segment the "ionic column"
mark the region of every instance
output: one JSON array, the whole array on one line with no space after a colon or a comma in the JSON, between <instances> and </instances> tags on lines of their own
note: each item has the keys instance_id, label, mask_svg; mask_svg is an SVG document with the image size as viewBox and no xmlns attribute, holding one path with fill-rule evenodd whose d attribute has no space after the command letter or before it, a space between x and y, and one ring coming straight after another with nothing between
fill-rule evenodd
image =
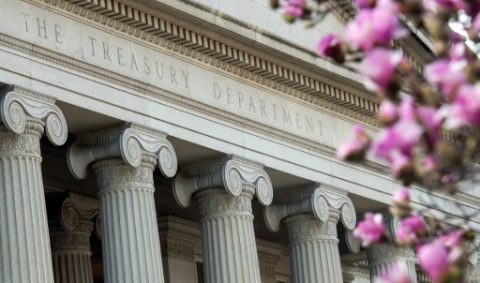
<instances>
[{"instance_id":1,"label":"ionic column","mask_svg":"<svg viewBox=\"0 0 480 283\"><path fill-rule=\"evenodd\" d=\"M284 246L265 241L259 240L257 238L257 247L259 259L260 266L261 280L262 283L277 283L277 278L276 270L277 266L282 258L284 251Z\"/></svg>"},{"instance_id":2,"label":"ionic column","mask_svg":"<svg viewBox=\"0 0 480 283\"><path fill-rule=\"evenodd\" d=\"M218 282L239 283L248 282L253 283L260 282L260 272L253 225L253 217L251 204L254 193L262 205L268 205L272 202L273 191L270 179L260 165L235 157L193 165L182 169L182 173L177 175L174 185L174 195L178 203L184 207L189 206L192 196L196 199L200 207L201 225L201 236L203 248L205 282L212 283Z\"/></svg>"},{"instance_id":3,"label":"ionic column","mask_svg":"<svg viewBox=\"0 0 480 283\"><path fill-rule=\"evenodd\" d=\"M477 236L475 240L473 245L471 245L471 253L468 258L464 281L466 283L480 283L480 267L479 252L477 247L480 241L480 238Z\"/></svg>"},{"instance_id":4,"label":"ionic column","mask_svg":"<svg viewBox=\"0 0 480 283\"><path fill-rule=\"evenodd\" d=\"M61 145L65 143L68 134L65 118L53 99L15 87L1 90L0 105L0 238L0 282L9 283L35 283L39 282L52 283L53 279L52 264L41 165L40 139L45 129L48 138L53 145Z\"/></svg>"},{"instance_id":5,"label":"ionic column","mask_svg":"<svg viewBox=\"0 0 480 283\"><path fill-rule=\"evenodd\" d=\"M167 140L165 135L139 126L126 124L122 127L95 132L83 135L68 149L68 163L73 175L79 178L84 178L87 173L87 168L90 163L96 176L99 189L98 195L100 203L101 227L105 283L123 283L164 282L163 271L154 197L153 172L158 159L159 169L165 177L171 177L175 174L177 166L177 160L171 144Z\"/></svg>"},{"instance_id":6,"label":"ionic column","mask_svg":"<svg viewBox=\"0 0 480 283\"><path fill-rule=\"evenodd\" d=\"M200 234L198 224L187 220L172 216L160 217L158 221L163 254L164 258L165 278L167 283L186 282L196 282L197 280L195 254L195 248L200 246Z\"/></svg>"},{"instance_id":7,"label":"ionic column","mask_svg":"<svg viewBox=\"0 0 480 283\"><path fill-rule=\"evenodd\" d=\"M399 246L392 243L381 243L379 244L373 244L367 248L367 254L368 264L371 282L383 272L387 272L390 270L393 263L398 262L404 263L407 267L411 283L416 283L417 281L416 261L415 254L412 248ZM389 217L385 217L385 226L394 237L396 235L395 231L399 221L397 218Z\"/></svg>"},{"instance_id":8,"label":"ionic column","mask_svg":"<svg viewBox=\"0 0 480 283\"><path fill-rule=\"evenodd\" d=\"M350 230L355 228L356 218L353 204L344 192L322 187L308 192L299 194L293 197L286 203L267 207L264 214L267 226L272 231L278 231L281 223L285 224L288 231L289 239L290 269L291 267L292 283L342 283L342 274L337 235L337 223L340 218L345 227Z\"/></svg>"},{"instance_id":9,"label":"ionic column","mask_svg":"<svg viewBox=\"0 0 480 283\"><path fill-rule=\"evenodd\" d=\"M52 248L54 276L56 283L93 283L93 277L91 259L90 237L94 228L94 224L93 219L98 216L98 202L93 199L74 194L64 195L64 194L52 196L47 200L48 206L50 230L50 236Z\"/></svg>"}]
</instances>

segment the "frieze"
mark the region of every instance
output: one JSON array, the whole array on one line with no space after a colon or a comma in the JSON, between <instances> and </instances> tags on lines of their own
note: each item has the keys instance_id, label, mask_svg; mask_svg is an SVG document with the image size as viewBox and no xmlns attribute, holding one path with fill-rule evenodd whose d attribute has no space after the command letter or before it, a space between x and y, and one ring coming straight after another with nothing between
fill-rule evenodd
<instances>
[{"instance_id":1,"label":"frieze","mask_svg":"<svg viewBox=\"0 0 480 283\"><path fill-rule=\"evenodd\" d=\"M219 114L235 123L265 131L269 135L280 136L283 140L300 142L314 148L319 148L318 140L327 145L333 146L326 134L330 135L330 122L327 115L319 116L316 111L301 107L291 108L292 103L275 98L268 93L254 89L247 88L242 84L232 83L223 77L219 80L207 81L201 79L202 88L211 93L204 105L188 103L192 95L192 86L198 86L197 72L188 65L179 64L166 55L143 50L143 46L139 49L134 45L125 45L116 39L97 35L97 31L90 33L85 27L83 34L72 30L72 25L62 24L63 18L56 20L58 16L46 16L37 13L29 8L27 13L19 11L18 19L22 22L19 27L22 31L16 34L24 33L28 40L40 43L33 48L24 45L9 38L4 38L2 43L11 45L15 43L16 47L45 58L59 62L71 68L79 68L98 77L106 78L117 83L124 83L143 93L158 95L160 89L178 93L184 92L184 97L177 97L175 102L183 105L187 104L211 114ZM288 87L275 88L275 90L297 95L295 90L289 90ZM339 113L348 114L339 107L325 107ZM67 47L70 52L77 52L68 56L61 56ZM72 40L69 34L80 34L79 39ZM52 46L46 49L55 49L57 52L49 52L40 46ZM306 137L314 143L294 137L299 135ZM231 112L242 117L232 117L223 111ZM104 69L118 70L119 74L108 72ZM252 76L248 72L242 71L240 75ZM356 112L355 119L363 119ZM161 46L171 52L170 46ZM76 40L81 41L81 45L77 46ZM161 93L162 100L166 95ZM259 120L263 125L254 122ZM207 110L209 105L215 106ZM99 65L99 69L92 65ZM256 81L264 85L263 81ZM76 58L84 59L75 61ZM311 103L310 99L307 104Z\"/></svg>"},{"instance_id":2,"label":"frieze","mask_svg":"<svg viewBox=\"0 0 480 283\"><path fill-rule=\"evenodd\" d=\"M288 68L255 55L243 49L231 46L217 39L214 39L183 26L139 9L128 3L116 0L96 1L92 0L82 1L73 1L29 0L33 2L43 2L82 16L98 23L121 31L156 44L160 44L181 53L194 57L204 62L217 59L221 62L215 65L222 65L225 70L237 68L252 77L255 81L276 82L280 88L286 86L309 96L305 100L330 100L338 104L351 108L365 115L371 115L378 110L378 105L374 100L352 94L348 91L329 84L304 74L299 73Z\"/></svg>"}]
</instances>

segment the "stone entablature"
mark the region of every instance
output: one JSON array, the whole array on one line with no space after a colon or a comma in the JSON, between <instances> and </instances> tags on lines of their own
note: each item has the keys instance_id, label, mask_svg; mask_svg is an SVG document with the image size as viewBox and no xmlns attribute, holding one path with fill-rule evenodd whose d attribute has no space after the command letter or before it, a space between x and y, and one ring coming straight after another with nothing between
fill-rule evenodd
<instances>
[{"instance_id":1,"label":"stone entablature","mask_svg":"<svg viewBox=\"0 0 480 283\"><path fill-rule=\"evenodd\" d=\"M378 125L373 117L378 109L378 104L373 96L360 89L362 85L356 81L357 89L343 88L325 81L320 81L312 75L305 75L274 62L269 61L246 51L193 31L188 28L155 15L150 14L130 5L117 0L97 1L83 1L79 2L63 0L58 1L26 0L27 2L38 3L43 2L47 5L54 6L62 10L79 15L99 25L114 29L138 38L142 41L156 45L195 60L241 77L247 80L255 82L274 90L305 101L310 104L337 112L372 125ZM346 76L343 80L349 80Z\"/></svg>"}]
</instances>

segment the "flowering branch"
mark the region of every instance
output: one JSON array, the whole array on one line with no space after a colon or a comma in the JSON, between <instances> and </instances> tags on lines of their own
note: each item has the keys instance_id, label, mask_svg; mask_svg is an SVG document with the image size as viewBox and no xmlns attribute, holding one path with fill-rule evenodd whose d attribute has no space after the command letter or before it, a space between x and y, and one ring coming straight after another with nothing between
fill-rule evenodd
<instances>
[{"instance_id":1,"label":"flowering branch","mask_svg":"<svg viewBox=\"0 0 480 283\"><path fill-rule=\"evenodd\" d=\"M394 193L389 212L400 220L395 242L416 249L419 264L429 277L438 283L461 282L465 275L467 258L473 250L474 231L469 226L470 221L479 212L469 213L461 206L454 202L463 217L462 226L453 227L434 217L423 218L425 211L412 209L410 202L410 185L415 184L427 189L430 196L435 192L453 194L457 193L461 181L476 178L478 171L473 163L478 160L480 141L480 63L473 49L480 44L480 1L467 0L353 0L358 12L348 25L343 35L328 34L320 40L315 48L318 55L340 64L353 60L359 60L359 72L363 75L365 87L378 94L380 104L378 119L383 126L377 137L371 138L361 126L353 127L353 139L338 147L337 156L341 159L351 161L363 160L368 154L387 163L390 169L390 174L405 185ZM414 69L412 62L392 43L409 35L411 29L406 26L407 21L426 34L431 43L434 60L428 64L421 71ZM326 14L326 2L319 0L271 0L272 7L280 8L287 21L292 22L297 20L318 23ZM381 214L367 213L354 232L365 246L388 239ZM394 266L397 272L382 274L375 282L409 282L405 266L399 264ZM427 203L428 208L439 209L436 203Z\"/></svg>"}]
</instances>

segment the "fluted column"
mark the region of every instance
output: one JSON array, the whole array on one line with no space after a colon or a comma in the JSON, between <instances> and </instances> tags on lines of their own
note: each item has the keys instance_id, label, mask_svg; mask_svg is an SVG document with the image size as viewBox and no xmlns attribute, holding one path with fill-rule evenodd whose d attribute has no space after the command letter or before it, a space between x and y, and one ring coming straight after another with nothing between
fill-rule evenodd
<instances>
[{"instance_id":1,"label":"fluted column","mask_svg":"<svg viewBox=\"0 0 480 283\"><path fill-rule=\"evenodd\" d=\"M158 222L164 259L165 275L165 279L167 283L187 282L196 282L197 278L196 269L195 252L195 248L200 245L200 233L198 228L198 224L175 216L165 216L159 218Z\"/></svg>"},{"instance_id":2,"label":"fluted column","mask_svg":"<svg viewBox=\"0 0 480 283\"><path fill-rule=\"evenodd\" d=\"M53 145L62 145L67 139L67 127L63 115L53 99L16 87L1 90L0 105L1 122L0 127L0 282L7 283L53 283L52 264L41 165L40 139L45 129L48 137Z\"/></svg>"},{"instance_id":3,"label":"fluted column","mask_svg":"<svg viewBox=\"0 0 480 283\"><path fill-rule=\"evenodd\" d=\"M94 228L94 224L93 219L98 216L98 202L94 199L77 195L72 193L67 195L63 194L49 196L47 199L50 229L50 237L52 249L54 276L56 283L93 283L93 277L91 259L90 237Z\"/></svg>"},{"instance_id":4,"label":"fluted column","mask_svg":"<svg viewBox=\"0 0 480 283\"><path fill-rule=\"evenodd\" d=\"M353 204L343 192L323 186L295 196L286 203L267 207L264 214L267 225L271 231L278 231L281 222L286 225L289 237L289 243L290 265L293 283L342 283L342 274L337 235L337 223L340 218L345 227L350 230L355 227L356 219Z\"/></svg>"},{"instance_id":5,"label":"fluted column","mask_svg":"<svg viewBox=\"0 0 480 283\"><path fill-rule=\"evenodd\" d=\"M411 283L417 283L416 259L415 254L412 248L399 246L392 243L381 243L372 245L367 248L367 257L371 282L383 272L388 272L391 268L392 264L396 262L404 263L407 267ZM385 217L385 226L395 238L396 233L395 232L399 222L398 218L390 217Z\"/></svg>"},{"instance_id":6,"label":"fluted column","mask_svg":"<svg viewBox=\"0 0 480 283\"><path fill-rule=\"evenodd\" d=\"M468 258L467 265L464 282L467 283L480 283L480 262L479 257L480 255L477 247L480 241L480 240L479 236L477 236L474 242L475 243L471 245L471 252Z\"/></svg>"},{"instance_id":7,"label":"fluted column","mask_svg":"<svg viewBox=\"0 0 480 283\"><path fill-rule=\"evenodd\" d=\"M284 253L284 249L283 245L275 244L266 241L258 240L257 238L257 247L259 259L260 266L261 280L262 283L277 283L277 278L276 270L277 266L280 262Z\"/></svg>"},{"instance_id":8,"label":"fluted column","mask_svg":"<svg viewBox=\"0 0 480 283\"><path fill-rule=\"evenodd\" d=\"M178 203L184 207L188 206L193 195L199 205L201 221L201 234L203 249L205 282L212 283L239 283L248 282L253 283L261 281L253 224L253 217L251 203L255 192L261 204L268 205L272 202L273 191L270 180L260 165L239 158L234 157L207 163L202 163L183 168L181 174L177 175L174 185L174 195Z\"/></svg>"},{"instance_id":9,"label":"fluted column","mask_svg":"<svg viewBox=\"0 0 480 283\"><path fill-rule=\"evenodd\" d=\"M157 160L161 172L167 177L171 177L175 174L177 166L176 156L170 143L166 140L166 136L138 126L128 124L119 128L100 131L83 135L69 148L68 159L69 167L74 175L80 178L86 176L88 164L92 164L92 168L96 176L99 189L98 195L100 203L102 244L103 250L105 283L123 283L164 282L164 279L154 197L153 173Z\"/></svg>"},{"instance_id":10,"label":"fluted column","mask_svg":"<svg viewBox=\"0 0 480 283\"><path fill-rule=\"evenodd\" d=\"M374 278L379 276L383 272L388 272L394 262L401 262L406 264L411 279L411 283L417 283L417 274L415 266L416 261L414 252L411 248L398 246L394 244L388 243L383 243L381 244L375 244L370 246L367 250L367 256L369 264L369 268L370 276L372 283Z\"/></svg>"}]
</instances>

